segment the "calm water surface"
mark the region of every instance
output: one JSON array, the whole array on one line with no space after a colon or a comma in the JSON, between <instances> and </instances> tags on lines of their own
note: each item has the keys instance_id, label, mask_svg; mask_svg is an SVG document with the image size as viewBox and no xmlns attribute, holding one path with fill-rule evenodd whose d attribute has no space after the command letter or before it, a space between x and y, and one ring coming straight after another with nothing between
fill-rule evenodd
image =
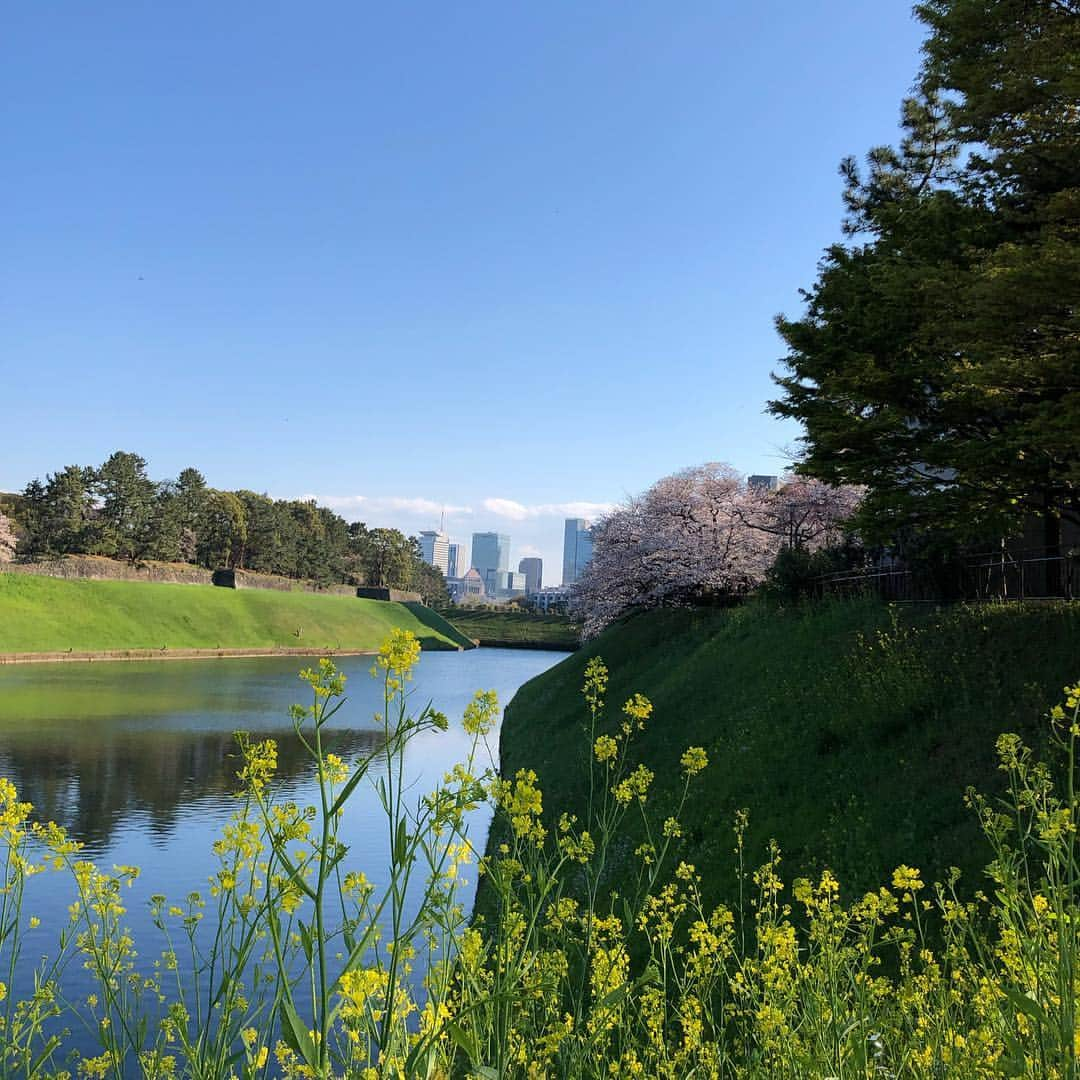
<instances>
[{"instance_id":1,"label":"calm water surface","mask_svg":"<svg viewBox=\"0 0 1080 1080\"><path fill-rule=\"evenodd\" d=\"M0 774L14 781L23 799L33 802L36 816L57 821L86 845L86 856L106 869L117 863L140 865L143 875L126 896L130 925L143 956L160 954L160 944L146 911L148 896L160 892L176 903L193 890L204 891L216 866L210 847L235 807L236 729L279 740L279 793L306 805L317 793L310 764L297 745L286 710L292 702L309 703L310 693L296 676L304 662L289 658L0 666ZM562 652L480 649L468 652L424 653L410 685L417 710L430 701L451 718L450 730L417 737L406 750L406 774L416 797L430 790L453 764L465 758L471 740L461 728L461 712L477 689L495 689L504 706L523 683L566 657ZM345 657L337 662L347 675L347 702L332 722L334 750L348 761L381 742L372 714L382 706L381 684L370 677L371 657ZM351 846L344 869L362 869L376 885L386 881L385 821L371 785L361 783L346 813L341 836ZM49 874L28 883L26 913L40 916L43 924L26 939L27 962L49 950L65 920L71 896L60 877ZM469 823L474 844L482 849L491 812L481 807ZM497 729L488 737L492 755L497 756ZM65 986L74 997L91 987Z\"/></svg>"}]
</instances>

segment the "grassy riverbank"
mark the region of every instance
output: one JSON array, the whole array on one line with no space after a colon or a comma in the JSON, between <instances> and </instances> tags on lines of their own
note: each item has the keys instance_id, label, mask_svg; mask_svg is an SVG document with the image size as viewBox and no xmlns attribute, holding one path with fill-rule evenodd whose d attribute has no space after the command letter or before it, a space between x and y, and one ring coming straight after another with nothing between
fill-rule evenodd
<instances>
[{"instance_id":1,"label":"grassy riverbank","mask_svg":"<svg viewBox=\"0 0 1080 1080\"><path fill-rule=\"evenodd\" d=\"M485 646L519 647L563 650L575 650L580 641L579 627L568 616L553 614L536 614L515 610L496 610L477 608L452 608L441 611L443 615L465 635Z\"/></svg>"},{"instance_id":2,"label":"grassy riverbank","mask_svg":"<svg viewBox=\"0 0 1080 1080\"><path fill-rule=\"evenodd\" d=\"M838 603L782 614L754 604L737 610L657 611L616 626L520 690L506 714L501 736L503 774L535 768L550 822L565 810L584 815L588 782L586 714L580 694L586 662L601 655L611 670L606 731L618 728L621 704L636 690L648 695L656 708L644 731L635 736L631 758L655 772L653 810L661 819L673 810L682 787L679 760L686 746L703 745L712 763L691 791L685 812L686 836L673 855L697 864L708 899L731 901L737 892L732 824L737 810L748 807L747 853L751 863L762 862L771 837L782 845L786 878L830 867L855 894L881 883L901 862L922 867L927 878L941 877L954 865L963 869L969 890L982 886L989 853L963 795L968 784L991 794L1003 790L993 746L998 733L1015 730L1037 745L1045 741L1045 710L1080 673L1080 607L1060 605L954 608L943 612L888 608L870 601ZM643 835L637 822L613 862L610 887L625 886L638 867L633 853Z\"/></svg>"},{"instance_id":3,"label":"grassy riverbank","mask_svg":"<svg viewBox=\"0 0 1080 1080\"><path fill-rule=\"evenodd\" d=\"M439 615L419 605L362 600L351 597L259 590L230 590L208 586L156 584L119 581L73 580L0 573L0 654L40 652L101 652L126 650L249 649L374 650L395 627L414 631L426 649L449 649L470 643Z\"/></svg>"}]
</instances>

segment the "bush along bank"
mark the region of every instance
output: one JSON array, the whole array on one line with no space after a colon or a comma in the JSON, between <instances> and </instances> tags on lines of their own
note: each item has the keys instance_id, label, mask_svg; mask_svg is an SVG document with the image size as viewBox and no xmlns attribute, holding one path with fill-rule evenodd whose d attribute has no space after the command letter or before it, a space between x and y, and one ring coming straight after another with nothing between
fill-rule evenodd
<instances>
[{"instance_id":1,"label":"bush along bank","mask_svg":"<svg viewBox=\"0 0 1080 1080\"><path fill-rule=\"evenodd\" d=\"M96 1032L101 1050L73 1061L79 1076L318 1077L865 1077L1076 1077L1076 980L1080 959L1075 768L1080 732L1080 686L1069 686L1043 726L1055 764L1041 765L1015 734L997 739L997 760L1009 783L1003 810L972 794L993 860L991 894L960 901L952 879L933 886L916 867L900 864L873 891L843 902L839 880L828 870L785 889L775 844L755 863L737 822L733 859L745 888L739 907L705 905L700 871L682 858L667 868L689 826L688 797L717 768L700 745L683 747L668 785L682 794L673 814L653 805L660 774L632 761L635 744L664 719L640 692L609 712L609 670L595 657L583 671L590 793L585 818L563 817L548 831L535 774L523 769L509 781L479 771L481 740L498 715L493 694L479 692L460 721L472 739L469 757L435 792L416 800L403 783L402 758L412 737L445 729L450 720L430 706L411 714L406 687L420 647L413 635L396 631L380 651L374 671L384 687L383 746L350 763L322 751L322 731L340 707L345 681L329 659L302 674L313 698L291 716L319 783L319 804L305 809L275 796L276 743L242 738L237 812L214 849L221 863L206 895L152 898L165 949L159 966L143 962L124 927L123 884L139 872L132 866L101 870L55 825L35 822L9 781L0 781L0 842L7 852L0 902L0 964L14 973L29 930L38 956L45 929L24 914L47 874L67 874L77 890L68 929L53 928L56 947L42 959L32 997L18 1001L5 984L0 1049L5 1075L58 1076L69 1057L59 1025ZM337 838L340 814L359 784L374 781L387 820L384 885L374 886ZM495 900L483 932L467 925L460 890L472 853L464 818L485 797L496 802L507 839L480 867ZM639 851L635 887L616 893L605 886L605 869L624 845L626 825L640 818L652 845ZM64 966L78 958L97 984L87 999L69 1000L58 989ZM420 887L418 904L404 900L411 883ZM410 974L425 964L423 987Z\"/></svg>"}]
</instances>

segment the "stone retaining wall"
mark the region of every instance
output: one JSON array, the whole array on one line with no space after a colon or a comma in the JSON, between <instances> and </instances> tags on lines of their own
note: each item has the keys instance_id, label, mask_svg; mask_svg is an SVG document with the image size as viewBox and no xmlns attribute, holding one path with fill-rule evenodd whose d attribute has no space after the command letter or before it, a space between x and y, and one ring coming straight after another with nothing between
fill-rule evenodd
<instances>
[{"instance_id":1,"label":"stone retaining wall","mask_svg":"<svg viewBox=\"0 0 1080 1080\"><path fill-rule=\"evenodd\" d=\"M356 586L340 585L320 586L312 582L243 570L222 570L214 571L184 563L163 562L148 560L134 563L93 555L69 555L40 561L3 563L3 572L72 579L137 581L174 584L217 585L233 588L249 588L356 596Z\"/></svg>"},{"instance_id":2,"label":"stone retaining wall","mask_svg":"<svg viewBox=\"0 0 1080 1080\"><path fill-rule=\"evenodd\" d=\"M210 585L212 576L209 570L187 564L149 561L134 564L101 556L83 555L70 555L42 561L5 563L2 572L72 579L146 581L160 583Z\"/></svg>"}]
</instances>

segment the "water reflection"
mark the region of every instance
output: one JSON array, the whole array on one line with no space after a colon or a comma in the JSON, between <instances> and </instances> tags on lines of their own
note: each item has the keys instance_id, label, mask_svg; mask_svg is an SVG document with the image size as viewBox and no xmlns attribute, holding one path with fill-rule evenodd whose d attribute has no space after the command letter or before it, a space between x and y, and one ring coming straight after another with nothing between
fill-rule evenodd
<instances>
[{"instance_id":1,"label":"water reflection","mask_svg":"<svg viewBox=\"0 0 1080 1080\"><path fill-rule=\"evenodd\" d=\"M32 803L39 819L57 821L93 852L109 846L117 829L134 813L141 814L146 832L163 843L175 832L181 811L191 811L200 800L219 807L238 786L236 776L240 763L235 735L224 732L156 732L152 737L137 733L97 734L83 727L74 738L42 739L23 731L6 737L0 751L0 774L13 780L21 798ZM296 738L280 730L252 732L252 739L278 739L277 791L284 794L300 787L315 774L310 759ZM326 748L349 761L370 755L385 745L381 731L353 730L327 733ZM372 762L371 773L378 773L381 761Z\"/></svg>"},{"instance_id":2,"label":"water reflection","mask_svg":"<svg viewBox=\"0 0 1080 1080\"><path fill-rule=\"evenodd\" d=\"M149 914L150 897L160 892L174 901L206 886L218 867L212 845L236 808L237 728L278 741L278 772L272 794L307 805L319 797L312 766L293 734L287 706L306 697L296 657L255 660L0 666L0 774L11 779L40 818L57 820L86 845L85 855L106 869L117 862L142 867L142 875L124 895L125 920L147 965L164 946ZM403 764L410 802L433 788L445 772L468 754L471 740L457 721L476 689L494 689L505 704L522 683L564 658L564 654L506 650L478 650L467 653L424 653L412 684L416 709L431 700L452 719L448 732L427 732L409 743ZM381 748L381 734L371 717L382 707L380 686L368 676L370 658L341 658L349 699L327 734L328 748L350 762ZM374 784L360 784L341 819L341 838L348 850L342 870L362 870L378 890L387 886L388 865L385 821ZM74 887L66 875L40 874L27 882L26 909L42 919L33 948L47 951L67 920ZM73 963L63 977L68 999L81 1002L95 989L91 973ZM491 809L482 805L469 815L469 836L482 849ZM25 960L8 992L13 997L33 991L33 961ZM71 1043L87 1053L95 1052L96 1036L74 1032ZM459 893L463 905L471 904L475 879ZM378 776L378 756L371 771Z\"/></svg>"}]
</instances>

